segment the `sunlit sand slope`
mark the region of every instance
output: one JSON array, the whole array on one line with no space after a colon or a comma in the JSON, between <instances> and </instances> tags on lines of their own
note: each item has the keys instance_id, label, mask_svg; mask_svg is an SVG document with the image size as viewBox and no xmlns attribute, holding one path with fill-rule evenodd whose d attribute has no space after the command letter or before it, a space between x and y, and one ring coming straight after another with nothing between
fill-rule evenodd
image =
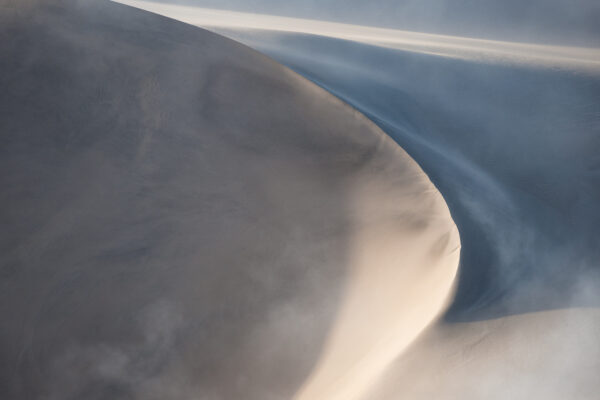
<instances>
[{"instance_id":1,"label":"sunlit sand slope","mask_svg":"<svg viewBox=\"0 0 600 400\"><path fill-rule=\"evenodd\" d=\"M594 73L600 73L600 49L592 47L545 45L426 33L359 25L323 21L318 18L312 19L305 19L204 8L191 5L170 4L166 2L147 0L114 0L120 3L126 4L205 28L219 30L226 29L233 30L304 34L347 40L400 50L474 61L482 61L507 64L545 66L544 67L585 70ZM247 37L243 34L236 34L242 40Z\"/></svg>"},{"instance_id":2,"label":"sunlit sand slope","mask_svg":"<svg viewBox=\"0 0 600 400\"><path fill-rule=\"evenodd\" d=\"M456 228L439 193L412 159L370 121L328 93L258 53L212 33L120 5L96 1L10 1L0 8L0 221L0 399L258 399L352 399L367 392L383 369L441 312L452 289L460 248Z\"/></svg>"}]
</instances>

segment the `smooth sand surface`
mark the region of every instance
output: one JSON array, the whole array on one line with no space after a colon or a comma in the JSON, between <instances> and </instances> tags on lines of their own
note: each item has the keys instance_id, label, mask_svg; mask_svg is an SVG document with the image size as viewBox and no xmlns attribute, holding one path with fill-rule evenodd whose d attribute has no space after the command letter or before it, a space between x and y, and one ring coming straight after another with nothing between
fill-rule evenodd
<instances>
[{"instance_id":1,"label":"smooth sand surface","mask_svg":"<svg viewBox=\"0 0 600 400\"><path fill-rule=\"evenodd\" d=\"M127 0L183 20L214 29L266 53L357 108L375 122L417 161L444 195L460 232L462 245L458 283L450 310L384 371L372 368L337 382L349 392L358 393L363 380L379 380L362 394L363 400L430 399L597 399L599 390L600 362L600 325L598 315L600 304L600 123L600 80L596 69L598 49L587 49L543 46L392 31L307 20L290 19L201 9ZM558 61L569 54L584 54L592 64ZM578 5L556 2L567 13ZM375 350L365 364L380 354ZM317 396L306 388L307 398Z\"/></svg>"},{"instance_id":2,"label":"smooth sand surface","mask_svg":"<svg viewBox=\"0 0 600 400\"><path fill-rule=\"evenodd\" d=\"M0 393L1 399L193 399L198 400L355 399L367 392L398 355L442 312L452 292L460 248L457 231L444 200L419 166L371 121L327 92L253 50L203 30L117 4L93 1L10 1L0 8L0 200L2 227L0 237Z\"/></svg>"}]
</instances>

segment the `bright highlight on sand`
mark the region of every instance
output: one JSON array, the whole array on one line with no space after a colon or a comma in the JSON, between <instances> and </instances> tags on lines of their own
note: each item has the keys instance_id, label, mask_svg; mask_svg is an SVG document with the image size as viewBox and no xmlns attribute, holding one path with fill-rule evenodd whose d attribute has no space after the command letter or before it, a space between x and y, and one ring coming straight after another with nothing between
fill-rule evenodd
<instances>
[{"instance_id":1,"label":"bright highlight on sand","mask_svg":"<svg viewBox=\"0 0 600 400\"><path fill-rule=\"evenodd\" d=\"M397 30L313 20L219 10L187 6L158 3L140 0L117 0L121 3L162 15L204 28L258 30L308 34L353 41L401 50L447 57L499 63L532 65L567 69L584 70L590 72L600 72L600 50L593 48L542 45L471 38Z\"/></svg>"}]
</instances>

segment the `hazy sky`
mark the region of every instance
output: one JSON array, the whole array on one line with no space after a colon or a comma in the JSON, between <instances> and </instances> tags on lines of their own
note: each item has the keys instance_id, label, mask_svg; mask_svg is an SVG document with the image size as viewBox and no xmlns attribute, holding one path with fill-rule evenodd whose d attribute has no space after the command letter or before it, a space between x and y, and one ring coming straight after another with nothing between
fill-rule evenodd
<instances>
[{"instance_id":1,"label":"hazy sky","mask_svg":"<svg viewBox=\"0 0 600 400\"><path fill-rule=\"evenodd\" d=\"M241 29L244 33L248 29L254 29L279 32L309 34L349 40L407 51L480 61L485 60L513 64L524 64L600 72L600 49L582 47L530 44L515 42L469 38L457 36L416 32L336 22L322 21L315 19L286 17L255 13L206 8L188 5L159 3L151 1L137 0L116 0L124 3L208 29Z\"/></svg>"},{"instance_id":2,"label":"hazy sky","mask_svg":"<svg viewBox=\"0 0 600 400\"><path fill-rule=\"evenodd\" d=\"M278 0L159 0L164 3L175 3L193 5L201 7L214 8L336 21L364 25L385 27L433 33L442 33L455 35L556 44L574 44L591 46L600 44L600 1L594 0L396 0L308 0L283 2Z\"/></svg>"}]
</instances>

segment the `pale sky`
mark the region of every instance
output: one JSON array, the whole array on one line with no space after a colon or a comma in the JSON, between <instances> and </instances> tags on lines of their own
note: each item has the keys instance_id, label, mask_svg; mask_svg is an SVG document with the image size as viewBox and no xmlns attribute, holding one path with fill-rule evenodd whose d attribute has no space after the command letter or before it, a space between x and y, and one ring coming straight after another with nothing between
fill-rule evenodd
<instances>
[{"instance_id":1,"label":"pale sky","mask_svg":"<svg viewBox=\"0 0 600 400\"><path fill-rule=\"evenodd\" d=\"M541 45L434 34L339 23L310 19L293 18L269 15L229 11L162 3L140 0L116 0L120 3L143 9L207 29L245 29L308 34L348 40L374 45L427 54L433 54L447 57L481 61L531 65L580 70L591 72L600 72L600 48Z\"/></svg>"}]
</instances>

